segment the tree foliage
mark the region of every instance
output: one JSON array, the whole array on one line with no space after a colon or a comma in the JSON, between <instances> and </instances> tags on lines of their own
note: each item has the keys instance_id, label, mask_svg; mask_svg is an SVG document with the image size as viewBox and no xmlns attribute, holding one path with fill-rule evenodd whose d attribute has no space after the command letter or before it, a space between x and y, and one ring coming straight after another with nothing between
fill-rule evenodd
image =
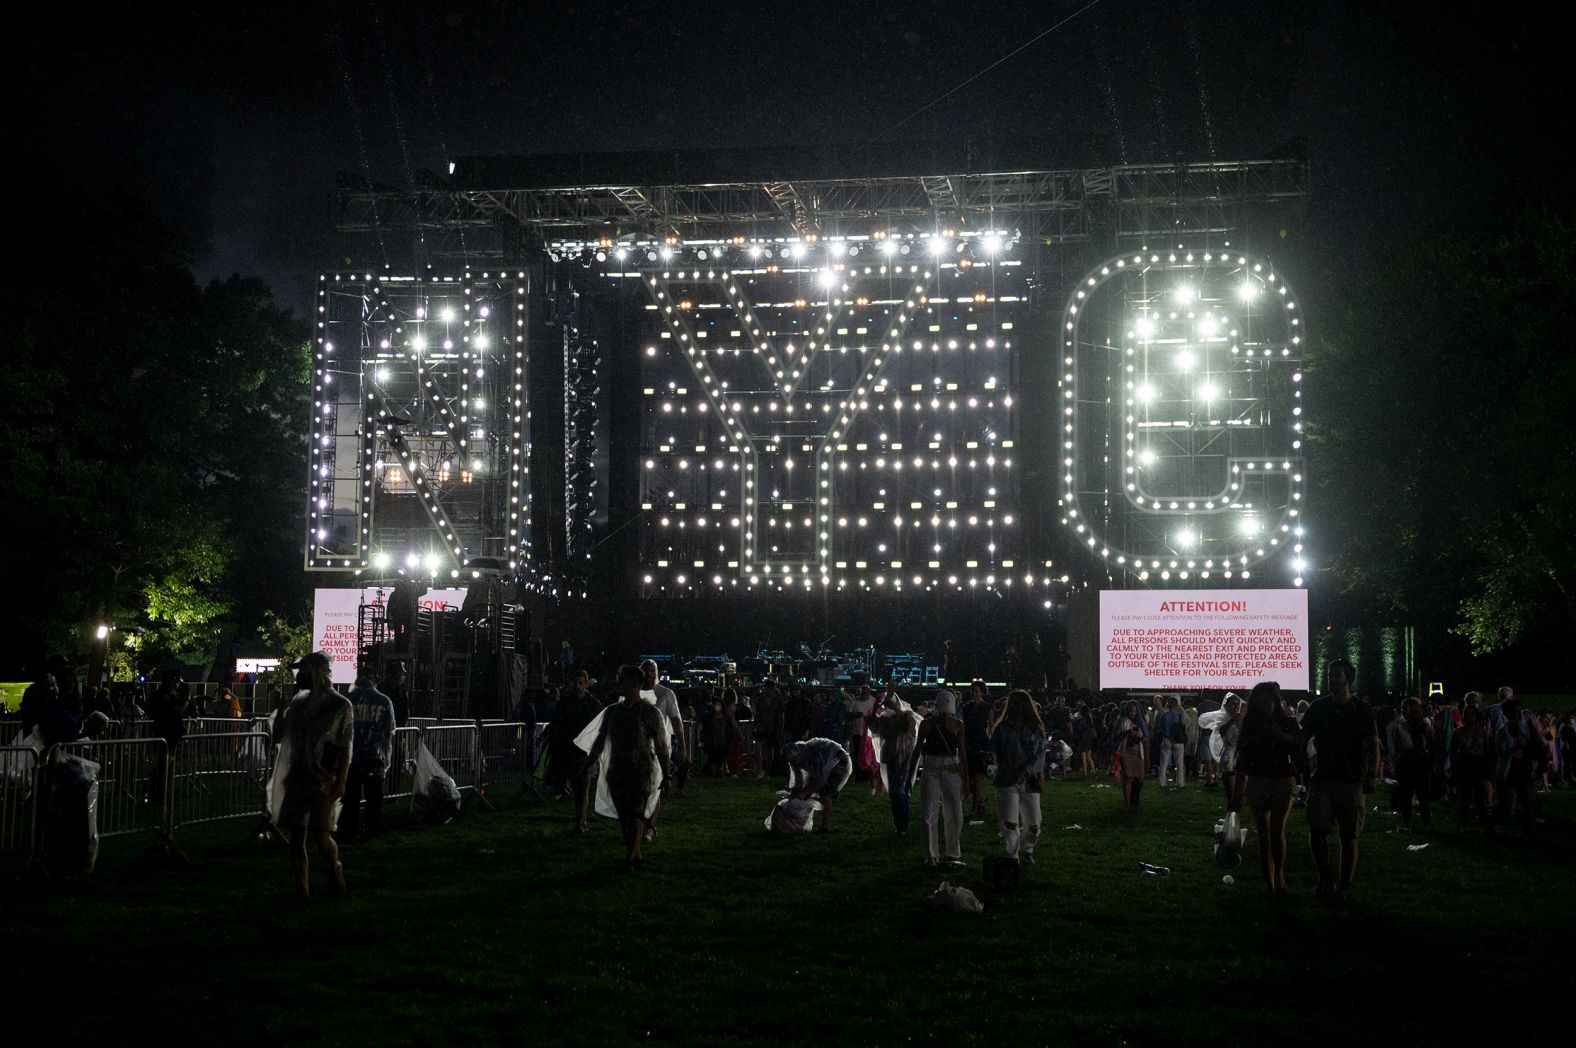
<instances>
[{"instance_id":1,"label":"tree foliage","mask_svg":"<svg viewBox=\"0 0 1576 1048\"><path fill-rule=\"evenodd\" d=\"M1332 571L1341 589L1380 612L1396 613L1419 625L1458 632L1481 655L1528 640L1576 639L1576 432L1576 357L1569 333L1576 310L1576 222L1564 201L1551 198L1519 202L1474 221L1455 222L1416 238L1353 283L1310 364L1311 449L1323 490L1315 506L1319 530L1334 553Z\"/></svg>"},{"instance_id":2,"label":"tree foliage","mask_svg":"<svg viewBox=\"0 0 1576 1048\"><path fill-rule=\"evenodd\" d=\"M71 208L23 211L21 244L29 268L7 288L17 326L8 365L13 394L0 417L0 441L10 456L14 530L3 555L7 575L22 591L7 604L5 632L10 663L34 659L46 651L84 651L98 621L114 624L119 637L136 637L138 657L146 663L174 653L200 652L298 595L301 487L305 472L304 399L310 370L305 325L277 306L263 283L238 277L198 286L187 247L135 202L73 195Z\"/></svg>"}]
</instances>

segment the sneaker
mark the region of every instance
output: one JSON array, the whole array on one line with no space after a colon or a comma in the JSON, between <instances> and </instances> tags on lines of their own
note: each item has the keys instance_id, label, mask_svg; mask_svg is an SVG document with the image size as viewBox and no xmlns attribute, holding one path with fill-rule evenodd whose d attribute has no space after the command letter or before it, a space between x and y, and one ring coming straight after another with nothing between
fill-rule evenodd
<instances>
[{"instance_id":1,"label":"sneaker","mask_svg":"<svg viewBox=\"0 0 1576 1048\"><path fill-rule=\"evenodd\" d=\"M1022 854L1021 859L1024 863L1031 865L1035 864L1034 852L1026 852Z\"/></svg>"},{"instance_id":2,"label":"sneaker","mask_svg":"<svg viewBox=\"0 0 1576 1048\"><path fill-rule=\"evenodd\" d=\"M966 865L962 859L957 857L951 857L946 860L946 864L950 866L962 867Z\"/></svg>"},{"instance_id":3,"label":"sneaker","mask_svg":"<svg viewBox=\"0 0 1576 1048\"><path fill-rule=\"evenodd\" d=\"M928 867L937 867L940 862L936 859L927 857L924 861L924 864Z\"/></svg>"},{"instance_id":4,"label":"sneaker","mask_svg":"<svg viewBox=\"0 0 1576 1048\"><path fill-rule=\"evenodd\" d=\"M584 823L578 823L575 829L575 834L582 835L589 833L589 829L588 825Z\"/></svg>"},{"instance_id":5,"label":"sneaker","mask_svg":"<svg viewBox=\"0 0 1576 1048\"><path fill-rule=\"evenodd\" d=\"M1337 889L1334 896L1336 902L1343 904L1347 904L1351 903L1353 898L1351 885L1346 885Z\"/></svg>"},{"instance_id":6,"label":"sneaker","mask_svg":"<svg viewBox=\"0 0 1576 1048\"><path fill-rule=\"evenodd\" d=\"M644 831L643 836L643 840L648 842L656 840L657 835L657 827L653 826L648 826Z\"/></svg>"}]
</instances>

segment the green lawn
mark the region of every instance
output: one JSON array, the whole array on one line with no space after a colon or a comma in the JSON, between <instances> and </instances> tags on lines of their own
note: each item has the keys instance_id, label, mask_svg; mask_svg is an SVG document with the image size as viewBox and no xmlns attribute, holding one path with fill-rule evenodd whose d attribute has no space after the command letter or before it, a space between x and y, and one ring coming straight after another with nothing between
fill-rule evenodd
<instances>
[{"instance_id":1,"label":"green lawn","mask_svg":"<svg viewBox=\"0 0 1576 1048\"><path fill-rule=\"evenodd\" d=\"M1558 985L1568 987L1576 790L1554 793L1540 840L1458 834L1452 815L1431 835L1390 834L1394 816L1371 814L1355 904L1339 909L1313 904L1301 813L1294 814L1293 900L1271 904L1248 863L1226 887L1210 853L1220 793L1146 791L1143 813L1126 818L1117 791L1075 781L1049 784L1040 861L1010 895L979 886L980 858L998 846L993 823L965 829L966 869L958 876L921 867L917 834L894 839L883 802L850 785L831 836L773 839L760 826L774 796L766 783L699 780L669 809L643 872L624 874L615 824L600 819L587 837L570 837L566 803L512 798L439 829L397 823L380 842L345 850L349 899L296 901L281 846L242 843L243 822L186 831L180 838L194 865L175 869L142 855L145 839L108 840L91 883L44 894L9 893L0 910L4 986L12 1024L119 1043L134 1029L174 1033L178 1042L272 1043L328 1037L348 1043L806 1043L886 1045L905 1042L1157 1044L1173 1038L1212 1045L1328 1042L1337 1029L1364 1043L1420 1044L1463 1040L1453 988L1469 988L1476 1001L1513 1000L1521 1032L1552 1024ZM977 889L987 908L982 916L932 912L920 902L945 876ZM1142 875L1142 860L1172 867L1168 879Z\"/></svg>"}]
</instances>

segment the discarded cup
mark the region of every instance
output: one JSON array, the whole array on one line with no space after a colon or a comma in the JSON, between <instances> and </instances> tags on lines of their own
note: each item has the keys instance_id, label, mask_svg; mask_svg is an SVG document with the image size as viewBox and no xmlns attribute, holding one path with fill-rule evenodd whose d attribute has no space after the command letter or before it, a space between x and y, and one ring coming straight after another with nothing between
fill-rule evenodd
<instances>
[{"instance_id":1,"label":"discarded cup","mask_svg":"<svg viewBox=\"0 0 1576 1048\"><path fill-rule=\"evenodd\" d=\"M1166 877L1170 875L1171 871L1168 867L1154 865L1147 863L1139 863L1144 874L1154 876Z\"/></svg>"}]
</instances>

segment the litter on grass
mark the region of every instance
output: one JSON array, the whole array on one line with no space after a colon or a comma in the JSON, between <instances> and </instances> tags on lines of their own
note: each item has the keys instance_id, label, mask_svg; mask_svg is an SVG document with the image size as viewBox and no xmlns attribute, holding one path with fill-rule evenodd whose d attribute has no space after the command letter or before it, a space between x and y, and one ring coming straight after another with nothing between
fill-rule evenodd
<instances>
[{"instance_id":1,"label":"litter on grass","mask_svg":"<svg viewBox=\"0 0 1576 1048\"><path fill-rule=\"evenodd\" d=\"M1063 830L1068 831L1084 831L1087 829L1076 823L1062 827Z\"/></svg>"},{"instance_id":2,"label":"litter on grass","mask_svg":"<svg viewBox=\"0 0 1576 1048\"><path fill-rule=\"evenodd\" d=\"M1406 849L1410 852L1417 852L1429 847L1428 843L1422 843L1424 844L1408 845Z\"/></svg>"},{"instance_id":3,"label":"litter on grass","mask_svg":"<svg viewBox=\"0 0 1576 1048\"><path fill-rule=\"evenodd\" d=\"M955 912L983 913L983 903L968 889L943 882L939 888L924 900L926 905Z\"/></svg>"}]
</instances>

